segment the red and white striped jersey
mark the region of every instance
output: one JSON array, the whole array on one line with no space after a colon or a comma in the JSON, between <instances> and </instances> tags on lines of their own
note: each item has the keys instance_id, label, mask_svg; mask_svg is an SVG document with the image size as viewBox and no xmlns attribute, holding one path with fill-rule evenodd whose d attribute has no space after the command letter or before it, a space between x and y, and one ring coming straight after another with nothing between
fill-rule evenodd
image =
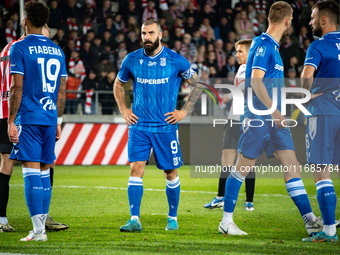
<instances>
[{"instance_id":1,"label":"red and white striped jersey","mask_svg":"<svg viewBox=\"0 0 340 255\"><path fill-rule=\"evenodd\" d=\"M8 118L9 100L9 91L11 84L10 66L9 51L11 46L15 41L10 42L12 43L7 44L3 50L0 54L0 85L1 83L0 90L1 95L0 100L0 119L3 119Z\"/></svg>"}]
</instances>

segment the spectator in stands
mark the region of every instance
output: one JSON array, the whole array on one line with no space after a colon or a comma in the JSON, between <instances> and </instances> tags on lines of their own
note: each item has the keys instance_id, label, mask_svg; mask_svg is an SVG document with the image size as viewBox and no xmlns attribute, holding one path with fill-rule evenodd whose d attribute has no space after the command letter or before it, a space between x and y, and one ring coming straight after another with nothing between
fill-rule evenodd
<instances>
[{"instance_id":1,"label":"spectator in stands","mask_svg":"<svg viewBox=\"0 0 340 255\"><path fill-rule=\"evenodd\" d=\"M180 54L182 42L183 41L177 40L174 42L174 48L172 50Z\"/></svg>"},{"instance_id":2,"label":"spectator in stands","mask_svg":"<svg viewBox=\"0 0 340 255\"><path fill-rule=\"evenodd\" d=\"M195 46L191 41L191 35L187 33L186 33L183 38L183 41L181 47L180 54L186 58L189 62L190 63L194 62L196 59L197 51Z\"/></svg>"},{"instance_id":3,"label":"spectator in stands","mask_svg":"<svg viewBox=\"0 0 340 255\"><path fill-rule=\"evenodd\" d=\"M130 24L129 23L128 20L131 16L134 17L136 22L138 22L140 20L140 16L138 11L136 9L136 5L134 1L135 0L129 0L128 4L128 8L126 13L125 14L125 19L126 23ZM139 28L139 24L137 24L138 26Z\"/></svg>"},{"instance_id":4,"label":"spectator in stands","mask_svg":"<svg viewBox=\"0 0 340 255\"><path fill-rule=\"evenodd\" d=\"M204 38L205 44L206 45L211 44L215 44L215 39L214 30L212 29L208 29L206 32L206 37Z\"/></svg>"},{"instance_id":5,"label":"spectator in stands","mask_svg":"<svg viewBox=\"0 0 340 255\"><path fill-rule=\"evenodd\" d=\"M67 30L66 28L65 33L68 37L70 35L71 31L75 30L78 31L78 26L79 28L77 21L76 14L73 14L69 15L69 16L66 21L67 23Z\"/></svg>"},{"instance_id":6,"label":"spectator in stands","mask_svg":"<svg viewBox=\"0 0 340 255\"><path fill-rule=\"evenodd\" d=\"M115 65L116 61L116 57L114 53L114 51L111 46L110 44L105 44L107 45L103 45L106 53L108 54L109 59L109 63L112 63L110 64Z\"/></svg>"},{"instance_id":7,"label":"spectator in stands","mask_svg":"<svg viewBox=\"0 0 340 255\"><path fill-rule=\"evenodd\" d=\"M309 39L311 38L308 33L307 27L305 26L301 26L299 36L298 35L299 44L300 48L303 48L303 42L305 39Z\"/></svg>"},{"instance_id":8,"label":"spectator in stands","mask_svg":"<svg viewBox=\"0 0 340 255\"><path fill-rule=\"evenodd\" d=\"M152 19L154 20L158 20L158 15L155 7L154 2L153 0L148 0L147 2L147 6L144 8L142 18L142 23L143 23L148 20Z\"/></svg>"},{"instance_id":9,"label":"spectator in stands","mask_svg":"<svg viewBox=\"0 0 340 255\"><path fill-rule=\"evenodd\" d=\"M94 64L94 69L96 73L98 78L101 79L105 78L109 72L114 71L116 71L116 69L109 61L109 54L105 52L101 55L101 59L100 62L95 65ZM117 61L118 63L118 60Z\"/></svg>"},{"instance_id":10,"label":"spectator in stands","mask_svg":"<svg viewBox=\"0 0 340 255\"><path fill-rule=\"evenodd\" d=\"M98 8L96 17L97 17L96 23L100 24L104 22L106 19L108 17L112 15L111 10L111 1L109 0L104 0L102 8Z\"/></svg>"},{"instance_id":11,"label":"spectator in stands","mask_svg":"<svg viewBox=\"0 0 340 255\"><path fill-rule=\"evenodd\" d=\"M297 88L301 87L300 79L298 77L297 79L296 70L293 68L289 68L287 72L287 77L289 77L285 79L285 87L294 88L299 87ZM292 94L290 93L288 94L289 98L301 98L301 93L294 93Z\"/></svg>"},{"instance_id":12,"label":"spectator in stands","mask_svg":"<svg viewBox=\"0 0 340 255\"><path fill-rule=\"evenodd\" d=\"M65 60L67 68L68 68L68 64L71 57L71 54L74 49L75 49L75 45L76 46L74 41L73 40L69 40L66 45L63 49L65 56Z\"/></svg>"},{"instance_id":13,"label":"spectator in stands","mask_svg":"<svg viewBox=\"0 0 340 255\"><path fill-rule=\"evenodd\" d=\"M13 41L17 40L17 35L15 30L14 27L13 21L10 19L8 19L6 23L6 27L5 29L6 35L6 39L7 43L11 43Z\"/></svg>"},{"instance_id":14,"label":"spectator in stands","mask_svg":"<svg viewBox=\"0 0 340 255\"><path fill-rule=\"evenodd\" d=\"M248 18L247 13L244 9L240 12L239 19L236 19L234 23L234 27L237 35L239 39L249 39L253 38L254 33L252 25L252 23Z\"/></svg>"},{"instance_id":15,"label":"spectator in stands","mask_svg":"<svg viewBox=\"0 0 340 255\"><path fill-rule=\"evenodd\" d=\"M83 16L82 22L79 25L79 35L82 36L86 36L88 32L92 29L92 24L91 17L87 15Z\"/></svg>"},{"instance_id":16,"label":"spectator in stands","mask_svg":"<svg viewBox=\"0 0 340 255\"><path fill-rule=\"evenodd\" d=\"M166 44L168 48L172 48L171 47L169 43L171 41L170 39L169 32L166 28L165 30L164 28L162 38L161 40L163 45L164 45Z\"/></svg>"},{"instance_id":17,"label":"spectator in stands","mask_svg":"<svg viewBox=\"0 0 340 255\"><path fill-rule=\"evenodd\" d=\"M112 48L113 44L113 40L112 37L111 32L110 30L105 30L103 36L101 44L101 46L107 45L107 44L111 45Z\"/></svg>"},{"instance_id":18,"label":"spectator in stands","mask_svg":"<svg viewBox=\"0 0 340 255\"><path fill-rule=\"evenodd\" d=\"M62 48L67 44L68 40L63 29L59 28L57 31L56 35L53 37L53 41L54 40L58 41L58 45Z\"/></svg>"},{"instance_id":19,"label":"spectator in stands","mask_svg":"<svg viewBox=\"0 0 340 255\"><path fill-rule=\"evenodd\" d=\"M252 4L248 4L247 7L247 11L249 20L251 20L255 19L255 18L257 15L257 13L253 5ZM262 11L261 13L263 13Z\"/></svg>"},{"instance_id":20,"label":"spectator in stands","mask_svg":"<svg viewBox=\"0 0 340 255\"><path fill-rule=\"evenodd\" d=\"M107 18L106 16L105 23L100 26L98 32L98 34L101 38L103 35L105 30L109 30L111 31L111 35L114 37L116 36L118 31L117 30L114 24L113 23L113 18L110 16L108 16Z\"/></svg>"},{"instance_id":21,"label":"spectator in stands","mask_svg":"<svg viewBox=\"0 0 340 255\"><path fill-rule=\"evenodd\" d=\"M79 52L76 50L72 50L71 56L69 60L68 71L68 76L66 84L66 90L71 91L78 91L82 81L85 77L86 76L85 69L84 65L79 56ZM78 94L76 93L66 93L65 115L66 114L76 114L78 102Z\"/></svg>"},{"instance_id":22,"label":"spectator in stands","mask_svg":"<svg viewBox=\"0 0 340 255\"><path fill-rule=\"evenodd\" d=\"M124 20L123 19L121 14L117 13L114 17L113 21L113 25L114 25L117 31L125 32L127 31Z\"/></svg>"},{"instance_id":23,"label":"spectator in stands","mask_svg":"<svg viewBox=\"0 0 340 255\"><path fill-rule=\"evenodd\" d=\"M127 40L126 40L128 52L132 52L140 48L140 37L134 32L136 31L130 31L127 35ZM164 37L164 32L166 31L163 31L163 35Z\"/></svg>"},{"instance_id":24,"label":"spectator in stands","mask_svg":"<svg viewBox=\"0 0 340 255\"><path fill-rule=\"evenodd\" d=\"M169 10L170 16L171 17L167 18L167 25L168 23L171 28L174 24L174 21L178 18L183 18L183 13L179 10L178 5L174 4L175 3L170 3L169 6Z\"/></svg>"},{"instance_id":25,"label":"spectator in stands","mask_svg":"<svg viewBox=\"0 0 340 255\"><path fill-rule=\"evenodd\" d=\"M206 33L208 29L212 29L211 25L210 27L210 22L209 18L205 17L206 18L203 18L202 24L200 26L201 37L204 39L206 38Z\"/></svg>"},{"instance_id":26,"label":"spectator in stands","mask_svg":"<svg viewBox=\"0 0 340 255\"><path fill-rule=\"evenodd\" d=\"M60 7L57 0L52 0L50 3L49 7L50 9L50 16L49 20L48 25L50 28L59 28L60 26L60 22L61 24L64 20L62 9Z\"/></svg>"},{"instance_id":27,"label":"spectator in stands","mask_svg":"<svg viewBox=\"0 0 340 255\"><path fill-rule=\"evenodd\" d=\"M222 74L224 75L229 73L227 72L231 72L236 73L237 70L236 65L236 60L234 56L233 55L229 55L227 58L227 63L222 69Z\"/></svg>"},{"instance_id":28,"label":"spectator in stands","mask_svg":"<svg viewBox=\"0 0 340 255\"><path fill-rule=\"evenodd\" d=\"M21 34L20 28L20 24L18 12L14 10L13 10L11 11L10 12L10 18L13 22L13 28L18 36L19 35Z\"/></svg>"},{"instance_id":29,"label":"spectator in stands","mask_svg":"<svg viewBox=\"0 0 340 255\"><path fill-rule=\"evenodd\" d=\"M80 51L81 44L80 39L78 36L78 30L71 30L70 33L69 40L73 40L75 43L75 47L77 51Z\"/></svg>"},{"instance_id":30,"label":"spectator in stands","mask_svg":"<svg viewBox=\"0 0 340 255\"><path fill-rule=\"evenodd\" d=\"M99 102L101 103L102 109L102 114L107 115L105 114L109 114L112 115L113 113L114 108L116 105L112 91L113 91L113 84L116 77L116 72L114 71L110 71L106 76L99 81L99 85L98 88L99 90L103 90L111 92L112 93L106 94L100 94L99 97Z\"/></svg>"},{"instance_id":31,"label":"spectator in stands","mask_svg":"<svg viewBox=\"0 0 340 255\"><path fill-rule=\"evenodd\" d=\"M197 9L194 4L194 0L193 2L192 0L188 2L186 9L184 12L184 17L190 17L190 16L194 17L195 22L195 26L199 26L199 23L200 25L202 18L201 20L200 14L197 10Z\"/></svg>"},{"instance_id":32,"label":"spectator in stands","mask_svg":"<svg viewBox=\"0 0 340 255\"><path fill-rule=\"evenodd\" d=\"M93 44L91 45L90 52L91 57L92 61L92 65L94 65L100 61L100 58L103 52L104 52L104 48L101 44L102 40L101 37L97 36L96 36L93 41Z\"/></svg>"},{"instance_id":33,"label":"spectator in stands","mask_svg":"<svg viewBox=\"0 0 340 255\"><path fill-rule=\"evenodd\" d=\"M252 20L253 22L254 35L257 36L261 35L264 31L265 32L267 27L265 21L265 13L261 12L257 13L256 17Z\"/></svg>"},{"instance_id":34,"label":"spectator in stands","mask_svg":"<svg viewBox=\"0 0 340 255\"><path fill-rule=\"evenodd\" d=\"M208 68L213 67L216 69L214 70L218 70L218 65L216 57L216 55L215 51L209 51L207 61L206 59L206 63L205 63ZM210 76L210 73L209 74Z\"/></svg>"},{"instance_id":35,"label":"spectator in stands","mask_svg":"<svg viewBox=\"0 0 340 255\"><path fill-rule=\"evenodd\" d=\"M140 34L140 25L138 24L136 19L135 16L130 16L127 21L127 28L128 32L129 32L133 31L138 37Z\"/></svg>"},{"instance_id":36,"label":"spectator in stands","mask_svg":"<svg viewBox=\"0 0 340 255\"><path fill-rule=\"evenodd\" d=\"M289 60L289 64L285 66L289 67L287 69L287 70L291 68L293 68L295 71L297 76L300 77L300 74L303 68L304 67L300 65L299 60L297 56L293 55L294 56L291 56Z\"/></svg>"},{"instance_id":37,"label":"spectator in stands","mask_svg":"<svg viewBox=\"0 0 340 255\"><path fill-rule=\"evenodd\" d=\"M82 47L80 53L80 57L82 60L85 67L86 72L88 73L89 70L92 70L92 63L90 51L91 43L90 41L84 41L82 45Z\"/></svg>"},{"instance_id":38,"label":"spectator in stands","mask_svg":"<svg viewBox=\"0 0 340 255\"><path fill-rule=\"evenodd\" d=\"M232 27L231 26L228 22L228 20L226 16L222 16L220 19L220 22L214 29L215 38L218 39L222 39L225 43L228 39L228 33L232 31Z\"/></svg>"},{"instance_id":39,"label":"spectator in stands","mask_svg":"<svg viewBox=\"0 0 340 255\"><path fill-rule=\"evenodd\" d=\"M86 35L84 36L83 37L81 41L82 45L83 43L83 42L87 41L92 43L95 37L95 33L94 30L90 29L91 30L88 30Z\"/></svg>"},{"instance_id":40,"label":"spectator in stands","mask_svg":"<svg viewBox=\"0 0 340 255\"><path fill-rule=\"evenodd\" d=\"M215 50L216 56L218 67L218 73L220 73L222 72L222 68L226 65L226 55L223 49L223 41L220 39L216 41L215 46Z\"/></svg>"},{"instance_id":41,"label":"spectator in stands","mask_svg":"<svg viewBox=\"0 0 340 255\"><path fill-rule=\"evenodd\" d=\"M209 69L209 78L215 78L219 77L219 73L214 66L210 66Z\"/></svg>"},{"instance_id":42,"label":"spectator in stands","mask_svg":"<svg viewBox=\"0 0 340 255\"><path fill-rule=\"evenodd\" d=\"M117 64L117 69L119 70L124 59L128 53L129 52L125 49L127 48L121 48L120 50L119 48L117 55L118 57L116 62Z\"/></svg>"},{"instance_id":43,"label":"spectator in stands","mask_svg":"<svg viewBox=\"0 0 340 255\"><path fill-rule=\"evenodd\" d=\"M193 33L192 42L192 44L193 42L196 48L197 48L201 45L205 45L205 41L201 38L201 33L199 29L197 28L196 28Z\"/></svg>"},{"instance_id":44,"label":"spectator in stands","mask_svg":"<svg viewBox=\"0 0 340 255\"><path fill-rule=\"evenodd\" d=\"M208 72L209 68L206 65L204 61L204 56L202 54L198 54L196 60L196 62L192 63L191 67L197 74L200 78L201 78L203 71L204 71Z\"/></svg>"},{"instance_id":45,"label":"spectator in stands","mask_svg":"<svg viewBox=\"0 0 340 255\"><path fill-rule=\"evenodd\" d=\"M195 21L194 16L191 16L187 17L187 18L186 22L184 26L185 33L187 33L191 35L193 35L194 32L196 28L195 25Z\"/></svg>"},{"instance_id":46,"label":"spectator in stands","mask_svg":"<svg viewBox=\"0 0 340 255\"><path fill-rule=\"evenodd\" d=\"M208 43L206 46L208 54L210 51L215 51L214 43Z\"/></svg>"},{"instance_id":47,"label":"spectator in stands","mask_svg":"<svg viewBox=\"0 0 340 255\"><path fill-rule=\"evenodd\" d=\"M171 48L176 46L173 44L176 42L174 41L178 41L182 42L183 38L182 29L179 27L178 27L174 29L174 35L171 36L169 41L169 45Z\"/></svg>"},{"instance_id":48,"label":"spectator in stands","mask_svg":"<svg viewBox=\"0 0 340 255\"><path fill-rule=\"evenodd\" d=\"M232 31L228 33L228 40L227 41L233 44L234 46L237 40L236 37L236 33Z\"/></svg>"},{"instance_id":49,"label":"spectator in stands","mask_svg":"<svg viewBox=\"0 0 340 255\"><path fill-rule=\"evenodd\" d=\"M63 18L63 20L67 20L68 19L70 15L72 15L76 17L76 20L80 20L81 16L81 9L77 6L76 1L77 0L68 0L63 4L62 8Z\"/></svg>"},{"instance_id":50,"label":"spectator in stands","mask_svg":"<svg viewBox=\"0 0 340 255\"><path fill-rule=\"evenodd\" d=\"M209 19L211 25L213 28L216 24L216 15L215 11L211 6L209 3L205 3L203 7L203 11L201 13L202 18L205 19L205 18Z\"/></svg>"},{"instance_id":51,"label":"spectator in stands","mask_svg":"<svg viewBox=\"0 0 340 255\"><path fill-rule=\"evenodd\" d=\"M297 44L293 44L291 40L291 37L287 34L288 35L284 36L283 42L281 48L280 46L280 51L282 51L283 55L283 61L285 65L288 65L292 56L296 56L298 60L299 59L301 58L301 51L298 45Z\"/></svg>"},{"instance_id":52,"label":"spectator in stands","mask_svg":"<svg viewBox=\"0 0 340 255\"><path fill-rule=\"evenodd\" d=\"M96 9L96 4L95 0L85 0L82 9L82 17L90 17L90 21L94 20L96 18L96 14L95 7Z\"/></svg>"},{"instance_id":53,"label":"spectator in stands","mask_svg":"<svg viewBox=\"0 0 340 255\"><path fill-rule=\"evenodd\" d=\"M117 36L114 38L113 43L113 49L116 51L119 47L120 43L125 42L125 33L121 32L118 32Z\"/></svg>"},{"instance_id":54,"label":"spectator in stands","mask_svg":"<svg viewBox=\"0 0 340 255\"><path fill-rule=\"evenodd\" d=\"M236 56L236 51L234 47L234 44L230 43L232 42L228 42L225 44L225 48L226 58L227 58L231 55Z\"/></svg>"},{"instance_id":55,"label":"spectator in stands","mask_svg":"<svg viewBox=\"0 0 340 255\"><path fill-rule=\"evenodd\" d=\"M198 48L197 54L199 55L199 54L203 56L204 60L207 58L207 50L205 45L201 44Z\"/></svg>"},{"instance_id":56,"label":"spectator in stands","mask_svg":"<svg viewBox=\"0 0 340 255\"><path fill-rule=\"evenodd\" d=\"M82 90L86 90L86 94L81 94L81 100L83 112L83 114L95 114L96 112L96 106L94 90L98 90L99 84L99 80L95 71L91 69L86 73L88 73L82 83Z\"/></svg>"}]
</instances>

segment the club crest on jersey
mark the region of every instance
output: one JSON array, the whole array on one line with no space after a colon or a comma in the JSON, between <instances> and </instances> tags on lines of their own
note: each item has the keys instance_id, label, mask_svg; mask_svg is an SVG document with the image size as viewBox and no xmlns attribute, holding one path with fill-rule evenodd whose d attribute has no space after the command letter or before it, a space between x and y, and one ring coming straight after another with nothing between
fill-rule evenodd
<instances>
[{"instance_id":1,"label":"club crest on jersey","mask_svg":"<svg viewBox=\"0 0 340 255\"><path fill-rule=\"evenodd\" d=\"M142 65L142 64L144 60L142 59L139 60L141 65Z\"/></svg>"},{"instance_id":2,"label":"club crest on jersey","mask_svg":"<svg viewBox=\"0 0 340 255\"><path fill-rule=\"evenodd\" d=\"M161 65L162 66L166 66L166 58L161 58L160 66Z\"/></svg>"},{"instance_id":3,"label":"club crest on jersey","mask_svg":"<svg viewBox=\"0 0 340 255\"><path fill-rule=\"evenodd\" d=\"M148 66L156 66L157 63L152 61L149 61Z\"/></svg>"},{"instance_id":4,"label":"club crest on jersey","mask_svg":"<svg viewBox=\"0 0 340 255\"><path fill-rule=\"evenodd\" d=\"M256 56L261 56L262 58L265 54L266 48L265 46L261 46L257 49Z\"/></svg>"},{"instance_id":5,"label":"club crest on jersey","mask_svg":"<svg viewBox=\"0 0 340 255\"><path fill-rule=\"evenodd\" d=\"M46 112L47 108L49 110L56 110L57 108L55 104L54 104L52 100L49 96L47 97L42 98L38 101L43 105L43 108Z\"/></svg>"},{"instance_id":6,"label":"club crest on jersey","mask_svg":"<svg viewBox=\"0 0 340 255\"><path fill-rule=\"evenodd\" d=\"M316 134L317 130L317 119L316 117L312 117L310 118L309 119L309 135L311 138L313 140Z\"/></svg>"},{"instance_id":7,"label":"club crest on jersey","mask_svg":"<svg viewBox=\"0 0 340 255\"><path fill-rule=\"evenodd\" d=\"M174 157L173 160L173 165L176 166L179 164L178 157Z\"/></svg>"}]
</instances>

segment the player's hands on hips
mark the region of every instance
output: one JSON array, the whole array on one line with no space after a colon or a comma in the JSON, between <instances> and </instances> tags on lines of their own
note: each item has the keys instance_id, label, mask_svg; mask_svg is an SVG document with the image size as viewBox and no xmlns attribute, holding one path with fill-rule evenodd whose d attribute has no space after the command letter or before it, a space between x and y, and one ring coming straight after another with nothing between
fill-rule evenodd
<instances>
[{"instance_id":1,"label":"player's hands on hips","mask_svg":"<svg viewBox=\"0 0 340 255\"><path fill-rule=\"evenodd\" d=\"M230 101L232 100L228 98L228 94L224 94L222 97L222 102L225 104L229 102Z\"/></svg>"},{"instance_id":2,"label":"player's hands on hips","mask_svg":"<svg viewBox=\"0 0 340 255\"><path fill-rule=\"evenodd\" d=\"M126 109L122 112L122 116L126 122L129 126L132 125L136 124L138 119L139 119L132 111L132 109Z\"/></svg>"},{"instance_id":3,"label":"player's hands on hips","mask_svg":"<svg viewBox=\"0 0 340 255\"><path fill-rule=\"evenodd\" d=\"M317 94L311 94L311 96L310 100L312 100L316 98L317 97L321 96L323 93L319 93Z\"/></svg>"},{"instance_id":4,"label":"player's hands on hips","mask_svg":"<svg viewBox=\"0 0 340 255\"><path fill-rule=\"evenodd\" d=\"M58 141L61 137L61 124L57 124L56 135L56 141Z\"/></svg>"},{"instance_id":5,"label":"player's hands on hips","mask_svg":"<svg viewBox=\"0 0 340 255\"><path fill-rule=\"evenodd\" d=\"M165 121L169 124L174 124L180 121L185 118L185 117L187 114L185 111L181 110L175 110L172 112L167 113L163 116L170 116L165 119Z\"/></svg>"},{"instance_id":6,"label":"player's hands on hips","mask_svg":"<svg viewBox=\"0 0 340 255\"><path fill-rule=\"evenodd\" d=\"M282 115L278 109L277 109L271 114L273 121L274 119L275 124L277 128L285 128L282 125L282 121L285 121L285 117Z\"/></svg>"},{"instance_id":7,"label":"player's hands on hips","mask_svg":"<svg viewBox=\"0 0 340 255\"><path fill-rule=\"evenodd\" d=\"M18 131L18 130L13 121L9 121L11 122L8 122L8 134L10 142L14 143L18 143L19 142Z\"/></svg>"}]
</instances>

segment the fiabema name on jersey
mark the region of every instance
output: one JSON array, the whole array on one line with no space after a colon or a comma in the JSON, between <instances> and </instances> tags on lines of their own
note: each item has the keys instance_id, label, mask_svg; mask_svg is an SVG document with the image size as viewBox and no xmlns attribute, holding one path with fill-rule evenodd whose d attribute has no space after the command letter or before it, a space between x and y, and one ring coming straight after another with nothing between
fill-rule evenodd
<instances>
[{"instance_id":1,"label":"fiabema name on jersey","mask_svg":"<svg viewBox=\"0 0 340 255\"><path fill-rule=\"evenodd\" d=\"M151 79L137 78L137 82L143 84L163 84L168 83L169 79L170 78L155 79Z\"/></svg>"},{"instance_id":2,"label":"fiabema name on jersey","mask_svg":"<svg viewBox=\"0 0 340 255\"><path fill-rule=\"evenodd\" d=\"M59 48L47 46L30 46L29 49L30 54L48 54L53 55L62 56L61 50Z\"/></svg>"}]
</instances>

